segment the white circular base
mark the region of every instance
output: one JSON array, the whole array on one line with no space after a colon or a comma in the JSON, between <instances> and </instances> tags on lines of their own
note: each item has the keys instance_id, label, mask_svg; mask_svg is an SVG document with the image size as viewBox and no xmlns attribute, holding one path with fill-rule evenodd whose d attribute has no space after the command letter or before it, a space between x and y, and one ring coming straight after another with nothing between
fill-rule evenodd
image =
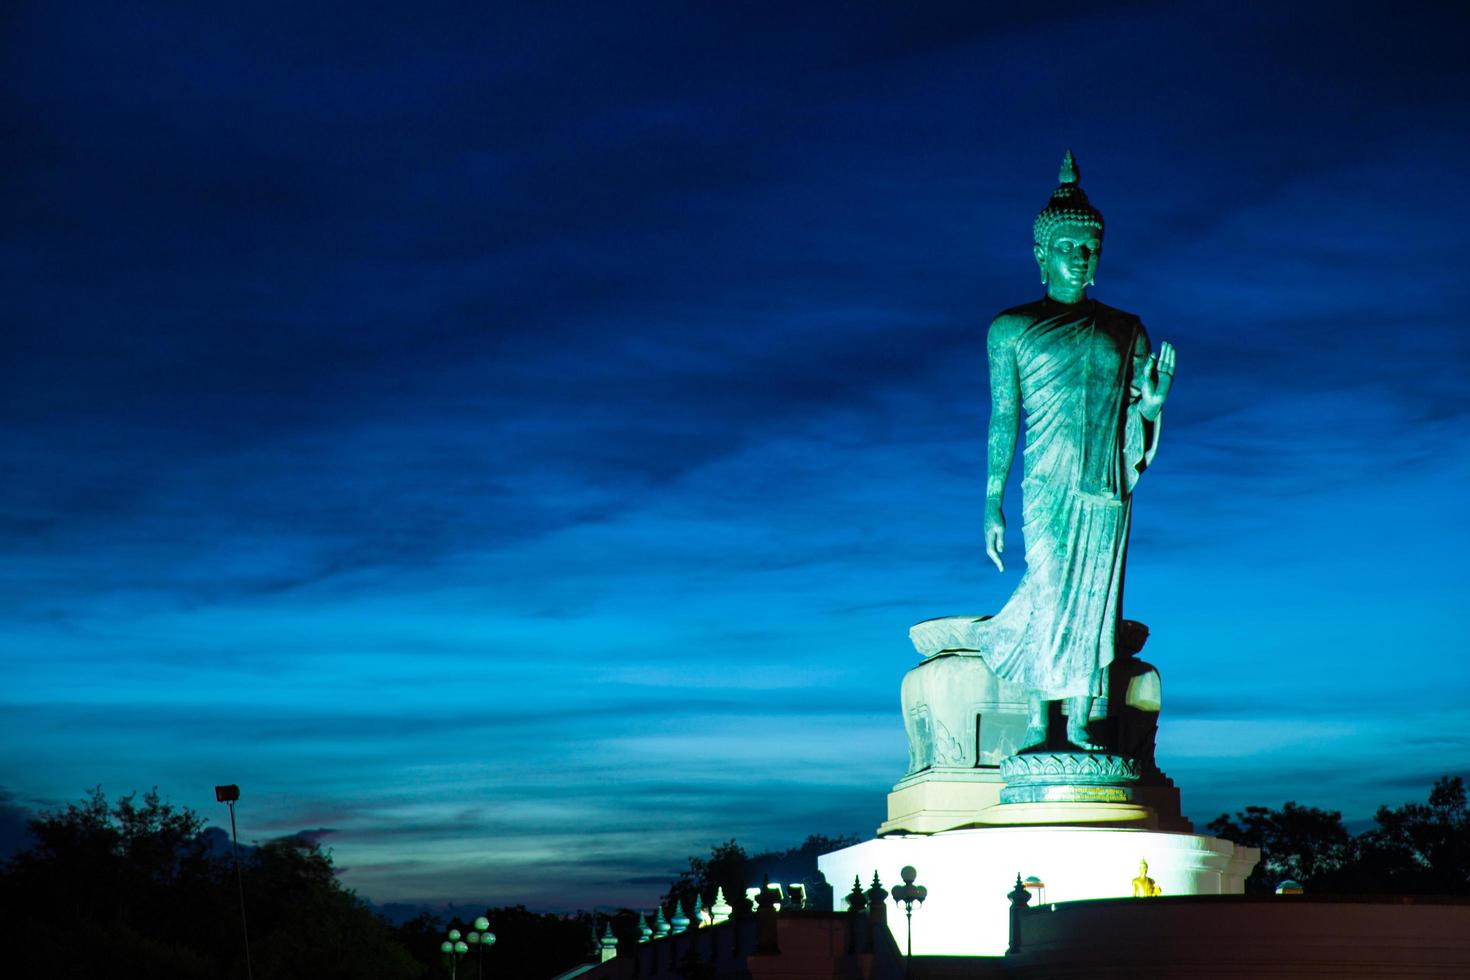
<instances>
[{"instance_id":1,"label":"white circular base","mask_svg":"<svg viewBox=\"0 0 1470 980\"><path fill-rule=\"evenodd\" d=\"M886 889L899 882L899 870L909 864L917 869L916 883L928 886L928 898L912 915L914 955L1004 955L1009 939L1009 894L1017 875L1042 879L1045 903L1101 898L1129 897L1142 860L1147 860L1150 874L1166 895L1242 893L1244 879L1259 858L1259 851L1205 835L1112 827L1004 826L875 839L819 857L819 867L834 890L834 908L843 909L855 875L866 891L876 870ZM904 942L904 915L888 900L888 923L901 949Z\"/></svg>"}]
</instances>

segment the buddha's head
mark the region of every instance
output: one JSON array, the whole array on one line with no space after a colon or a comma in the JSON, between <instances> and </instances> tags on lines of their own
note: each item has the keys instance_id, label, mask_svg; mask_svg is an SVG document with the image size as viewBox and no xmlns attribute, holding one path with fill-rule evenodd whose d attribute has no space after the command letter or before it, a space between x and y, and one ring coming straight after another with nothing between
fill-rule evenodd
<instances>
[{"instance_id":1,"label":"buddha's head","mask_svg":"<svg viewBox=\"0 0 1470 980\"><path fill-rule=\"evenodd\" d=\"M1046 206L1037 216L1033 225L1034 255L1038 264L1042 282L1048 285L1048 293L1080 296L1081 291L1093 283L1102 242L1104 224L1102 215L1091 204L1078 183L1079 174L1070 149L1061 164L1059 185Z\"/></svg>"}]
</instances>

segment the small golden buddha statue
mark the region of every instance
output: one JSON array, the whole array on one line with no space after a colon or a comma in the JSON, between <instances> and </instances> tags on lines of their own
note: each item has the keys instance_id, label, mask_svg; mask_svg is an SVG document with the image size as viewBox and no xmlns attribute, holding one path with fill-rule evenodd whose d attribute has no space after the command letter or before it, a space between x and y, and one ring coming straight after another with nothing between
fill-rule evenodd
<instances>
[{"instance_id":1,"label":"small golden buddha statue","mask_svg":"<svg viewBox=\"0 0 1470 980\"><path fill-rule=\"evenodd\" d=\"M1146 860L1140 860L1140 874L1132 880L1132 897L1156 897L1162 895L1162 890L1155 880L1148 876L1148 866Z\"/></svg>"}]
</instances>

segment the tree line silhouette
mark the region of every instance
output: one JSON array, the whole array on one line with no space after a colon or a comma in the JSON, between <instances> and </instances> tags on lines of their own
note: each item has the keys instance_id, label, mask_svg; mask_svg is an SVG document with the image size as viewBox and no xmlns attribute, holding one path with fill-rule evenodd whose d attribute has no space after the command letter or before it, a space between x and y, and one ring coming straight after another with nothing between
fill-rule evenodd
<instances>
[{"instance_id":1,"label":"tree line silhouette","mask_svg":"<svg viewBox=\"0 0 1470 980\"><path fill-rule=\"evenodd\" d=\"M13 938L5 955L6 975L212 980L246 977L234 867L226 836L188 808L174 807L154 791L109 802L99 788L80 801L29 820L30 843L0 864L0 912ZM1470 895L1470 812L1463 778L1446 776L1436 782L1426 802L1379 808L1372 827L1355 836L1346 830L1340 813L1287 803L1280 810L1253 806L1209 823L1211 833L1262 849L1262 860L1247 882L1247 891L1265 892L1289 877L1313 892ZM439 946L448 927L470 928L467 922L423 914L395 927L338 881L330 854L311 838L288 837L241 849L253 963L256 977L310 976L324 980L411 980L443 974ZM593 952L593 930L611 924L622 945L636 940L639 908L605 913L541 913L518 905L485 909L498 941L485 957L489 976L550 977L589 959ZM717 845L670 881L659 902L669 911L677 901L691 914L697 900L708 908L718 887L741 915L745 889L770 881L805 883L813 907L831 908L831 891L816 870L818 855L856 842L856 838L813 835L794 848L748 854L734 839Z\"/></svg>"},{"instance_id":2,"label":"tree line silhouette","mask_svg":"<svg viewBox=\"0 0 1470 980\"><path fill-rule=\"evenodd\" d=\"M1470 811L1463 777L1443 776L1434 783L1427 804L1411 803L1395 808L1379 806L1372 827L1355 836L1346 829L1340 811L1329 811L1287 802L1279 811L1253 805L1231 817L1225 813L1207 825L1211 834L1262 850L1262 858L1246 882L1247 893L1271 893L1282 880L1290 879L1315 892L1444 895L1470 895Z\"/></svg>"}]
</instances>

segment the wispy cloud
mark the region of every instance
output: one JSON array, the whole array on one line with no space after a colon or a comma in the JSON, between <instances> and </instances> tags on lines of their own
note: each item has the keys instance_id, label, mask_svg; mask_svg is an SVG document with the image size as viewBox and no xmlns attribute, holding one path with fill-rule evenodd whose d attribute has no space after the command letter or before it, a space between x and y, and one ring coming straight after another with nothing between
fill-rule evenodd
<instances>
[{"instance_id":1,"label":"wispy cloud","mask_svg":"<svg viewBox=\"0 0 1470 980\"><path fill-rule=\"evenodd\" d=\"M785 846L812 832L870 831L905 760L896 685L915 658L904 630L930 615L997 609L1018 577L988 570L980 541L986 413L985 322L994 311L1037 294L1027 233L1068 144L1109 224L1098 298L1133 311L1182 353L1158 459L1135 500L1127 611L1155 630L1146 653L1166 678L1164 761L1194 808L1225 810L1285 794L1361 816L1406 790L1401 760L1352 761L1365 740L1428 737L1407 706L1452 732L1467 727L1459 606L1470 527L1455 517L1470 468L1470 342L1459 325L1467 288L1456 257L1467 134L1443 123L1460 112L1462 13L1318 18L1310 8L1222 13L1145 5L991 9L662 9L651 19L610 8L384 11L92 11L56 3L15 14L0 69L17 110L7 118L0 273L8 308L0 370L0 667L6 678L0 775L24 804L155 785L210 813L213 782L240 782L251 835L320 834L364 895L564 905L646 901L658 876L721 839ZM1447 771L1470 767L1465 745L1434 743ZM1065 69L1048 70L1038 51L1068 51Z\"/></svg>"}]
</instances>

